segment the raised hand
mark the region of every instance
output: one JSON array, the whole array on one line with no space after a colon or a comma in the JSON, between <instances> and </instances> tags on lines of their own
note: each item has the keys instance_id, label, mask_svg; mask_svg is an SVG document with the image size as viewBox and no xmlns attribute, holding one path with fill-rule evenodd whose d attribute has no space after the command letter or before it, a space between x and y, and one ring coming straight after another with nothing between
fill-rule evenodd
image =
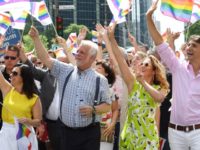
<instances>
[{"instance_id":1,"label":"raised hand","mask_svg":"<svg viewBox=\"0 0 200 150\"><path fill-rule=\"evenodd\" d=\"M79 39L80 41L85 39L88 31L89 30L85 27L84 27L80 29L78 37L78 41Z\"/></svg>"},{"instance_id":2,"label":"raised hand","mask_svg":"<svg viewBox=\"0 0 200 150\"><path fill-rule=\"evenodd\" d=\"M37 38L39 38L39 33L37 29L33 26L31 26L31 27L28 34L29 34L29 35L32 39Z\"/></svg>"},{"instance_id":3,"label":"raised hand","mask_svg":"<svg viewBox=\"0 0 200 150\"><path fill-rule=\"evenodd\" d=\"M66 44L66 40L63 38L59 36L58 37L57 35L56 40L61 47L65 48L67 45Z\"/></svg>"},{"instance_id":4,"label":"raised hand","mask_svg":"<svg viewBox=\"0 0 200 150\"><path fill-rule=\"evenodd\" d=\"M108 30L108 31L109 38L114 38L115 37L114 33L115 35L115 29L117 24L116 23L115 21L111 26L109 26L107 30Z\"/></svg>"},{"instance_id":5,"label":"raised hand","mask_svg":"<svg viewBox=\"0 0 200 150\"><path fill-rule=\"evenodd\" d=\"M159 0L155 0L157 1L154 1L149 9L147 10L146 15L147 16L152 16L152 15L157 8L157 5Z\"/></svg>"}]
</instances>

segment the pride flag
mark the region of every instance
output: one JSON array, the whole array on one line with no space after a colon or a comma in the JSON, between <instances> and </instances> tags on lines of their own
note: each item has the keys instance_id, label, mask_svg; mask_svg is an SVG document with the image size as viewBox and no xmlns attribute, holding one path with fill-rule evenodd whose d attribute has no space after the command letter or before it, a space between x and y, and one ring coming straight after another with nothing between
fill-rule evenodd
<instances>
[{"instance_id":1,"label":"pride flag","mask_svg":"<svg viewBox=\"0 0 200 150\"><path fill-rule=\"evenodd\" d=\"M10 14L4 13L0 13L0 34L4 35L11 24L11 18Z\"/></svg>"},{"instance_id":2,"label":"pride flag","mask_svg":"<svg viewBox=\"0 0 200 150\"><path fill-rule=\"evenodd\" d=\"M14 9L17 10L29 10L30 8L30 0L0 0L0 12L7 12L11 10L11 9L14 10Z\"/></svg>"},{"instance_id":3,"label":"pride flag","mask_svg":"<svg viewBox=\"0 0 200 150\"><path fill-rule=\"evenodd\" d=\"M12 23L12 28L22 30L24 30L26 23L26 19L28 15L28 12L26 11L19 11L21 12L16 11L12 11L9 13L11 13L13 18ZM17 15L17 16L14 15L18 14Z\"/></svg>"},{"instance_id":4,"label":"pride flag","mask_svg":"<svg viewBox=\"0 0 200 150\"><path fill-rule=\"evenodd\" d=\"M124 20L124 19L121 18L123 18L129 13L131 9L132 1L130 0L107 0L107 2L111 11L113 15L114 20L118 22L116 23L122 23L122 21L120 21L121 19Z\"/></svg>"},{"instance_id":5,"label":"pride flag","mask_svg":"<svg viewBox=\"0 0 200 150\"><path fill-rule=\"evenodd\" d=\"M76 53L77 47L78 49L77 37L76 33L70 33L70 34L66 42L67 46L67 51L69 51L73 53Z\"/></svg>"},{"instance_id":6,"label":"pride flag","mask_svg":"<svg viewBox=\"0 0 200 150\"><path fill-rule=\"evenodd\" d=\"M28 137L29 136L31 132L29 128L23 124L19 123L18 124L18 131L16 137L17 140L23 137L24 136Z\"/></svg>"},{"instance_id":7,"label":"pride flag","mask_svg":"<svg viewBox=\"0 0 200 150\"><path fill-rule=\"evenodd\" d=\"M48 10L44 1L43 0L39 2L32 2L31 4L31 8L29 12L32 16L36 18L41 24L45 26L51 24L52 24L52 20L49 14Z\"/></svg>"},{"instance_id":8,"label":"pride flag","mask_svg":"<svg viewBox=\"0 0 200 150\"><path fill-rule=\"evenodd\" d=\"M177 20L184 22L190 22L191 17L192 13L193 5L193 0L162 0L161 3L161 12L165 15L175 18Z\"/></svg>"},{"instance_id":9,"label":"pride flag","mask_svg":"<svg viewBox=\"0 0 200 150\"><path fill-rule=\"evenodd\" d=\"M23 124L19 123L16 117L14 117L16 130L16 137L18 149L21 150L23 149L26 150L24 149L28 150L32 150L35 148L32 145L32 143L30 139L29 138L30 134L31 136L31 129L29 129L29 127Z\"/></svg>"},{"instance_id":10,"label":"pride flag","mask_svg":"<svg viewBox=\"0 0 200 150\"><path fill-rule=\"evenodd\" d=\"M193 23L194 23L199 20L200 20L200 0L195 0L194 2L192 14L190 22Z\"/></svg>"}]
</instances>

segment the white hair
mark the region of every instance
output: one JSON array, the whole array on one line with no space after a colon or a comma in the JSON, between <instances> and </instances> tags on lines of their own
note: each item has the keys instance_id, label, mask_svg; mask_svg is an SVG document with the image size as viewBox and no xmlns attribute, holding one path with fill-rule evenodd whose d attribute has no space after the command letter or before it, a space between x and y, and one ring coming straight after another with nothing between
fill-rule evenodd
<instances>
[{"instance_id":1,"label":"white hair","mask_svg":"<svg viewBox=\"0 0 200 150\"><path fill-rule=\"evenodd\" d=\"M94 42L87 40L82 40L80 46L86 46L90 47L89 52L89 53L91 56L96 58L98 49L97 43L96 45Z\"/></svg>"}]
</instances>

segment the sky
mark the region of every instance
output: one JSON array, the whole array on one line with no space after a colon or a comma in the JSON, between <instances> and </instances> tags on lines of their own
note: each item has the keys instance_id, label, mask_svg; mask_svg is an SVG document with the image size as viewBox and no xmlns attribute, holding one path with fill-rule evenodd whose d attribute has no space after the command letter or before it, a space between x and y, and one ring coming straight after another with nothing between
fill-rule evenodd
<instances>
[{"instance_id":1,"label":"sky","mask_svg":"<svg viewBox=\"0 0 200 150\"><path fill-rule=\"evenodd\" d=\"M184 41L184 33L183 35L184 27L184 23L176 20L171 17L166 16L161 13L160 8L160 3L159 1L158 7L155 13L155 17L157 21L160 21L161 29L161 31L159 32L163 33L165 32L167 28L169 28L174 32L181 32L181 34L179 38L179 40L178 38L175 42L176 48L178 50L180 47L182 43L183 45Z\"/></svg>"}]
</instances>

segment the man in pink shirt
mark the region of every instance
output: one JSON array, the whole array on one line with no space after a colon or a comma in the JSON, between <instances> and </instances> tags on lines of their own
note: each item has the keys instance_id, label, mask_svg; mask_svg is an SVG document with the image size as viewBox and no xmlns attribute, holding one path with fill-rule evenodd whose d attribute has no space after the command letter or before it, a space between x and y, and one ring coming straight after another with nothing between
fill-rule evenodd
<instances>
[{"instance_id":1,"label":"man in pink shirt","mask_svg":"<svg viewBox=\"0 0 200 150\"><path fill-rule=\"evenodd\" d=\"M170 146L172 150L200 150L200 36L198 35L191 36L187 44L186 50L187 54L187 61L182 62L177 59L174 53L167 43L164 42L160 33L158 32L152 19L152 15L156 8L158 0L154 2L147 12L146 14L147 24L149 31L156 46L157 51L160 56L162 61L165 63L172 73L173 83L172 87L173 91L172 96L172 105L171 116L169 126L169 140Z\"/></svg>"}]
</instances>

